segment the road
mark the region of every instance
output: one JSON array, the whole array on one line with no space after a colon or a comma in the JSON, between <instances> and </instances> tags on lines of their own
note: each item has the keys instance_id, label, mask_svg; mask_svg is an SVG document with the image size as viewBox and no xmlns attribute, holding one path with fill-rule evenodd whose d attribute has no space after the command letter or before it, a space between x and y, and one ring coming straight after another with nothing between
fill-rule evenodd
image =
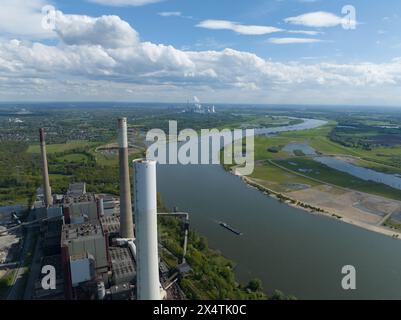
<instances>
[{"instance_id":1,"label":"road","mask_svg":"<svg viewBox=\"0 0 401 320\"><path fill-rule=\"evenodd\" d=\"M22 298L24 290L25 284L24 276L26 271L25 265L27 254L33 250L33 245L34 239L33 232L31 228L27 228L26 234L25 238L23 242L23 247L16 271L6 300L17 300ZM29 214L28 221L31 221L33 217L32 210Z\"/></svg>"}]
</instances>

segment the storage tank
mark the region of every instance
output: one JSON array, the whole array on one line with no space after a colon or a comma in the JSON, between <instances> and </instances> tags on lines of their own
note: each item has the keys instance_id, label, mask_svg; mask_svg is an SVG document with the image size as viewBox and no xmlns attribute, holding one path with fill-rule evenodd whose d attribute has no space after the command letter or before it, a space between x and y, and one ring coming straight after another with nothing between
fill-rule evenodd
<instances>
[{"instance_id":1,"label":"storage tank","mask_svg":"<svg viewBox=\"0 0 401 320\"><path fill-rule=\"evenodd\" d=\"M158 256L157 214L156 168L156 162L142 159L133 161L134 173L135 222L136 234L137 278L137 294L138 300L161 300Z\"/></svg>"}]
</instances>

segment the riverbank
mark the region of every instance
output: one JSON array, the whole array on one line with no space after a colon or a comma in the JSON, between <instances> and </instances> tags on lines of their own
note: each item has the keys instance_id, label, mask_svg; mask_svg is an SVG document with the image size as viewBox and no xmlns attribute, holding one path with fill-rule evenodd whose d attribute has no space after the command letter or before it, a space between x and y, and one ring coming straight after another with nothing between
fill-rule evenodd
<instances>
[{"instance_id":1,"label":"riverbank","mask_svg":"<svg viewBox=\"0 0 401 320\"><path fill-rule=\"evenodd\" d=\"M239 177L246 184L257 189L266 195L286 204L292 207L297 208L314 215L320 215L335 219L361 228L388 236L394 239L401 239L401 232L387 228L382 225L387 219L380 219L380 224L378 225L356 220L333 211L326 208L319 207L289 196L287 194L278 192L263 185L251 178L241 175L236 171L236 167L233 167L228 171L232 174Z\"/></svg>"}]
</instances>

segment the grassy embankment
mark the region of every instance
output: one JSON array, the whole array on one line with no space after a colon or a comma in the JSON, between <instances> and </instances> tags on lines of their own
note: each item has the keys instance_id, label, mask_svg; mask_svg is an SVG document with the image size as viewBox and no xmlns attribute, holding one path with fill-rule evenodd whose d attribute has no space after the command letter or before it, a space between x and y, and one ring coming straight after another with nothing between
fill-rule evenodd
<instances>
[{"instance_id":1,"label":"grassy embankment","mask_svg":"<svg viewBox=\"0 0 401 320\"><path fill-rule=\"evenodd\" d=\"M325 155L343 155L357 157L357 164L363 163L364 166L376 169L379 168L383 171L387 170L393 172L401 169L376 162L378 158L377 153L380 152L396 157L401 153L400 151L393 148L380 148L369 151L346 147L333 142L329 140L328 135L334 126L335 122L330 122L322 127L315 129L293 132L286 132L274 137L255 137L255 160L259 162L250 178L253 178L261 184L278 192L287 192L292 191L291 185L296 184L304 184L312 186L327 183L342 187L364 192L378 195L397 200L401 200L401 191L382 184L365 181L348 174L332 169L307 157L299 156L292 156L281 150L286 144L294 142L307 143L319 153ZM264 160L271 160L293 172L292 173L281 169ZM279 152L271 152L272 148ZM300 173L298 169L304 169ZM309 177L317 180L307 179Z\"/></svg>"}]
</instances>

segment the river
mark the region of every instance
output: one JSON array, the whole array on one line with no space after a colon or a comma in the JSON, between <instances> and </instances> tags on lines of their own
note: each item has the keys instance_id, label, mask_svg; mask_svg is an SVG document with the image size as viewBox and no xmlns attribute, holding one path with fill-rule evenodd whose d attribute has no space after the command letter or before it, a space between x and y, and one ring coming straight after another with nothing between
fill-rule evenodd
<instances>
[{"instance_id":1,"label":"river","mask_svg":"<svg viewBox=\"0 0 401 320\"><path fill-rule=\"evenodd\" d=\"M237 278L243 283L254 277L260 278L263 282L264 287L269 293L275 289L294 295L300 299L401 299L401 241L365 230L324 216L316 216L284 204L247 185L239 178L227 172L220 165L181 165L158 165L158 190L161 194L164 202L169 207L177 207L181 210L190 212L191 227L207 238L210 246L221 251L223 255L235 262ZM269 134L292 130L302 130L323 125L325 121L305 119L304 123L298 125L258 130L256 134ZM346 291L341 288L342 275L341 270L344 265L352 265L356 268L357 290ZM224 221L244 233L241 237L219 226L217 221Z\"/></svg>"},{"instance_id":2,"label":"river","mask_svg":"<svg viewBox=\"0 0 401 320\"><path fill-rule=\"evenodd\" d=\"M401 189L401 178L394 174L388 174L380 172L370 169L358 166L348 162L332 157L315 157L314 159L319 162L333 169L347 173L364 180L378 182L389 186L396 189Z\"/></svg>"}]
</instances>

